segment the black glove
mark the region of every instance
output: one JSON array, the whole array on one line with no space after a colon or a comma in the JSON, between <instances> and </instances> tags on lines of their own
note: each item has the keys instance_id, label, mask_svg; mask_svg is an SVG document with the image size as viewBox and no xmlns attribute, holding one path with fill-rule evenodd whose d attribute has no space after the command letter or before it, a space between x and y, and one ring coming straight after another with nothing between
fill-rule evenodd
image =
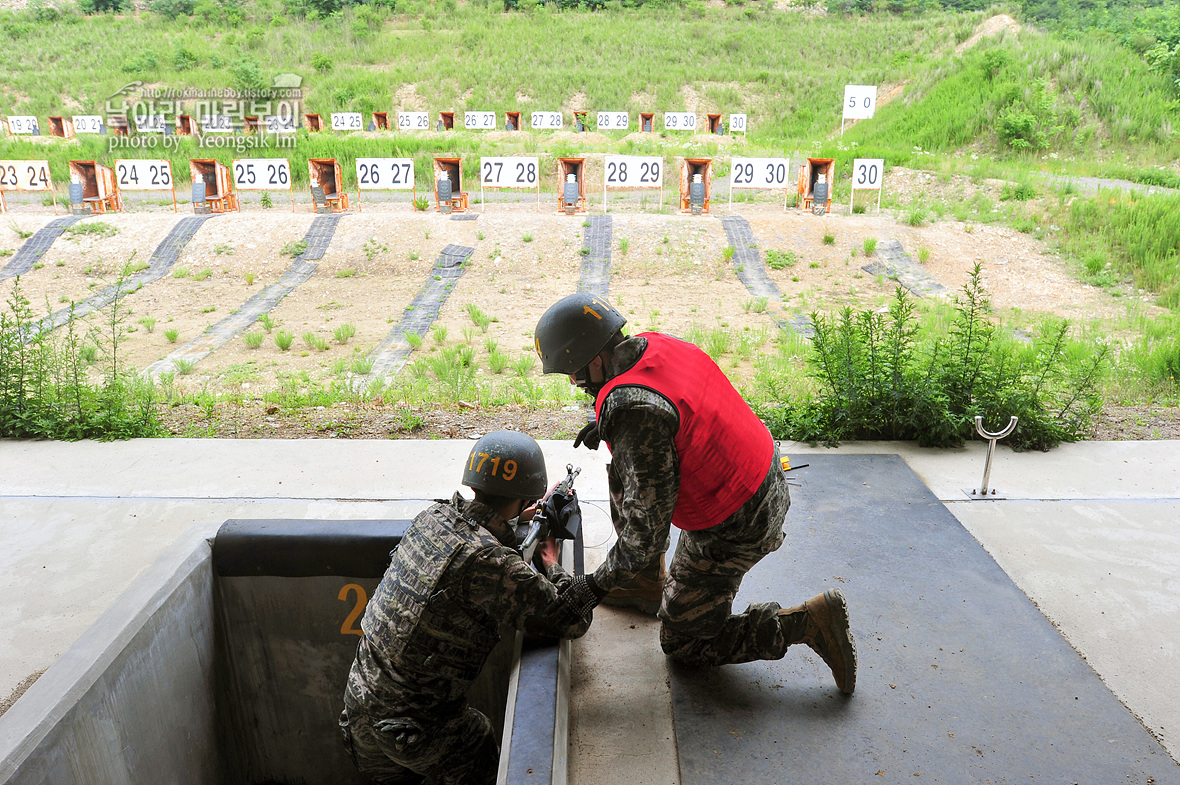
<instances>
[{"instance_id":1,"label":"black glove","mask_svg":"<svg viewBox=\"0 0 1180 785\"><path fill-rule=\"evenodd\" d=\"M599 587L592 577L583 575L574 578L564 584L559 591L557 599L548 614L556 626L568 626L580 621L590 622L593 610L607 593Z\"/></svg>"},{"instance_id":2,"label":"black glove","mask_svg":"<svg viewBox=\"0 0 1180 785\"><path fill-rule=\"evenodd\" d=\"M597 420L588 423L580 430L574 441L573 446L576 448L583 444L591 450L597 450L600 444L600 439Z\"/></svg>"}]
</instances>

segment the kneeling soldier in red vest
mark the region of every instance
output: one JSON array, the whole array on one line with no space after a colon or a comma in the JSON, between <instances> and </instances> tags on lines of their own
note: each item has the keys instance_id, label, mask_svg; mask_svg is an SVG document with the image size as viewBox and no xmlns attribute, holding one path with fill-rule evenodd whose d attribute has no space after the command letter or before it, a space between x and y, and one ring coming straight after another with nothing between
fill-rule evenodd
<instances>
[{"instance_id":1,"label":"kneeling soldier in red vest","mask_svg":"<svg viewBox=\"0 0 1180 785\"><path fill-rule=\"evenodd\" d=\"M564 605L560 620L549 614L557 606L558 589L573 578L557 563L557 543L551 539L540 544L538 553L546 574L535 572L516 549L515 518L546 493L546 469L541 449L531 437L511 430L482 436L472 450L461 482L475 491L475 501L466 501L457 492L450 501L436 503L418 515L393 553L390 565L368 604L360 625L363 633L348 679L340 722L346 747L360 770L379 783L434 783L485 785L494 784L500 755L489 718L467 703L466 693L500 638L501 623L555 637L579 637L588 629L592 608L573 613Z\"/></svg>"},{"instance_id":2,"label":"kneeling soldier in red vest","mask_svg":"<svg viewBox=\"0 0 1180 785\"><path fill-rule=\"evenodd\" d=\"M756 604L739 614L732 614L732 603L745 573L784 542L782 525L791 501L774 439L715 363L694 345L654 332L625 338L621 331L626 319L605 301L582 292L559 300L541 317L534 335L545 373L562 373L594 398L597 421L586 426L575 441L596 450L600 439L612 451L608 470L612 516L619 539L593 575L576 578L563 588L561 599L574 608L594 607L597 603L628 604L659 614L661 645L666 655L687 663L710 666L782 658L790 644L806 643L829 664L839 690L851 694L855 688L856 656L844 593L835 588L787 610L774 602ZM672 524L683 530L666 578L661 568Z\"/></svg>"}]
</instances>

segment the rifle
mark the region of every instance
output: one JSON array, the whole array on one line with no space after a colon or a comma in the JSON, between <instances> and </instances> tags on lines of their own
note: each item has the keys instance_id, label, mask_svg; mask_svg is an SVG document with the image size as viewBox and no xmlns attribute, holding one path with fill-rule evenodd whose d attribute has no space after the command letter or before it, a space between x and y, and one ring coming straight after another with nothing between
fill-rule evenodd
<instances>
[{"instance_id":1,"label":"rifle","mask_svg":"<svg viewBox=\"0 0 1180 785\"><path fill-rule=\"evenodd\" d=\"M580 472L580 468L574 469L571 464L567 464L567 476L554 490L545 501L539 504L525 537L520 546L520 551L525 552L539 540L553 538L571 540L577 537L581 524L580 506L573 485L576 478Z\"/></svg>"}]
</instances>

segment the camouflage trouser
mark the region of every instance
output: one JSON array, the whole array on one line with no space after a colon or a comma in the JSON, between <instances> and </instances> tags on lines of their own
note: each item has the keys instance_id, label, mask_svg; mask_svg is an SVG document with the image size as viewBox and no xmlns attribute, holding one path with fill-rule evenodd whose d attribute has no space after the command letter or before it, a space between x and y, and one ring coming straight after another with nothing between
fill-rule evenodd
<instances>
[{"instance_id":1,"label":"camouflage trouser","mask_svg":"<svg viewBox=\"0 0 1180 785\"><path fill-rule=\"evenodd\" d=\"M434 725L423 723L416 741L400 745L395 742L394 734L377 728L383 723L358 712L350 715L347 710L341 713L340 724L346 748L360 771L381 785L495 785L499 759L499 754L491 723L481 712L469 706L451 720Z\"/></svg>"},{"instance_id":2,"label":"camouflage trouser","mask_svg":"<svg viewBox=\"0 0 1180 785\"><path fill-rule=\"evenodd\" d=\"M780 548L784 537L782 528L790 503L788 486L776 451L771 469L758 492L734 514L713 528L682 532L665 581L660 612L662 649L671 658L690 664L712 666L783 658L788 645L778 620L779 604L772 602L751 605L741 614L731 615L732 604L744 576L762 558Z\"/></svg>"}]
</instances>

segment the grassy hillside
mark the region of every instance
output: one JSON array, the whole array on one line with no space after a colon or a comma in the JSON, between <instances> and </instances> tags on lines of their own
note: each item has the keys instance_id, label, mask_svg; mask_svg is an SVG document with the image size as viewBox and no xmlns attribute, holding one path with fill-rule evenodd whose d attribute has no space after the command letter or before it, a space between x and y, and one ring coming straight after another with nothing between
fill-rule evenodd
<instances>
[{"instance_id":1,"label":"grassy hillside","mask_svg":"<svg viewBox=\"0 0 1180 785\"><path fill-rule=\"evenodd\" d=\"M981 13L848 16L776 11L766 5L716 9L694 8L508 13L470 5L445 12L445 4L423 6L423 14L390 16L372 6L354 7L321 20L291 19L268 4L245 5L240 23L232 25L221 18L66 14L48 23L26 13L0 15L0 26L19 55L0 64L0 114L86 113L101 110L103 99L133 79L168 88L247 88L267 85L276 73L294 72L303 77L306 111L429 109L562 109L673 110L748 112L754 145L804 150L838 132L843 84L875 84L898 97L881 105L877 119L860 123L846 138L890 151L895 161L916 146L944 153L970 146L1005 156L1047 150L1074 158L1080 167L1168 165L1180 155L1180 107L1165 76L1151 73L1138 55L1112 42L1071 41L1030 31L979 45L960 58L954 51L984 17Z\"/></svg>"}]
</instances>

